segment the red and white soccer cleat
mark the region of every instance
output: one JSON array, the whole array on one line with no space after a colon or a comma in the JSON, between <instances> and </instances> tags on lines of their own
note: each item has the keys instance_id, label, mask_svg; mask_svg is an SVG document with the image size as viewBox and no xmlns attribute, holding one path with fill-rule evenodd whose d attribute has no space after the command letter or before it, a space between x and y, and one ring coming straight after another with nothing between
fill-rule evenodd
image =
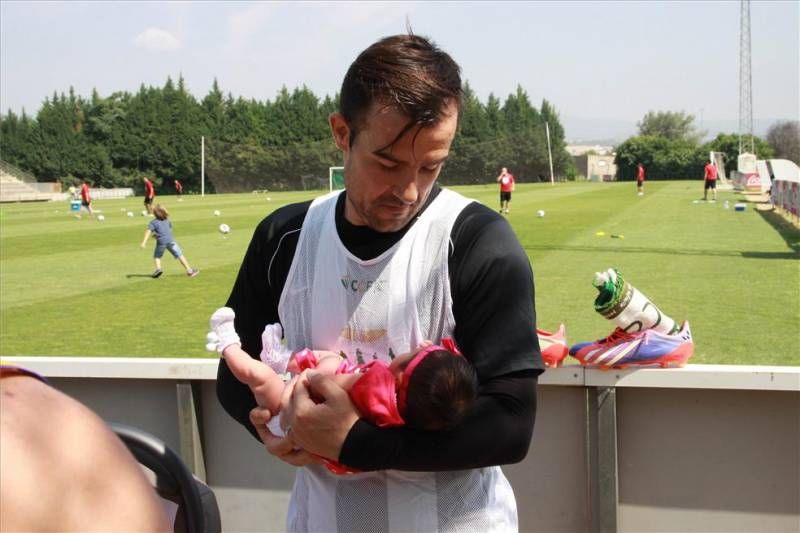
<instances>
[{"instance_id":1,"label":"red and white soccer cleat","mask_svg":"<svg viewBox=\"0 0 800 533\"><path fill-rule=\"evenodd\" d=\"M541 355L547 367L556 367L561 366L568 353L568 345L566 340L565 325L561 323L555 332L550 332L537 328L537 334L539 341Z\"/></svg>"}]
</instances>

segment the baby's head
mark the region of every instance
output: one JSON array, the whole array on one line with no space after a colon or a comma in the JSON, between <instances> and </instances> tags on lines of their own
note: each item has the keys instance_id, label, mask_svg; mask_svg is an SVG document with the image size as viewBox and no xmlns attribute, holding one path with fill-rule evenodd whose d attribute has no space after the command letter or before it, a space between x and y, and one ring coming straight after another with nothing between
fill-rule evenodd
<instances>
[{"instance_id":1,"label":"baby's head","mask_svg":"<svg viewBox=\"0 0 800 533\"><path fill-rule=\"evenodd\" d=\"M407 362L401 362L402 376L399 386L398 403L401 415L408 425L415 428L427 430L438 430L449 429L458 424L468 410L477 395L478 381L474 367L461 355L447 350L440 346L427 346L411 356Z\"/></svg>"}]
</instances>

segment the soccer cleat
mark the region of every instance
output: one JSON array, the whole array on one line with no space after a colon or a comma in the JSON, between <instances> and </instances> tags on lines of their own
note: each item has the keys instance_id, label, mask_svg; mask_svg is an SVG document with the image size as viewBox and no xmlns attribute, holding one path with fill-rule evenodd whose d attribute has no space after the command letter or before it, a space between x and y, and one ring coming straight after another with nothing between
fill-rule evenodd
<instances>
[{"instance_id":1,"label":"soccer cleat","mask_svg":"<svg viewBox=\"0 0 800 533\"><path fill-rule=\"evenodd\" d=\"M556 367L561 366L568 353L568 346L566 341L565 328L565 324L560 324L559 328L553 333L537 328L537 333L542 359L547 367Z\"/></svg>"},{"instance_id":2,"label":"soccer cleat","mask_svg":"<svg viewBox=\"0 0 800 533\"><path fill-rule=\"evenodd\" d=\"M155 279L156 278L160 277L163 273L164 272L160 269L156 269L151 275L151 277Z\"/></svg>"},{"instance_id":3,"label":"soccer cleat","mask_svg":"<svg viewBox=\"0 0 800 533\"><path fill-rule=\"evenodd\" d=\"M187 272L187 276L191 277L195 277L196 276L200 273L199 269L194 269Z\"/></svg>"},{"instance_id":4,"label":"soccer cleat","mask_svg":"<svg viewBox=\"0 0 800 533\"><path fill-rule=\"evenodd\" d=\"M693 353L694 346L688 321L684 321L679 331L671 335L664 334L652 329L629 333L617 327L608 337L592 342L579 343L570 348L569 353L583 365L597 366L602 369L657 365L663 368L684 366Z\"/></svg>"}]
</instances>

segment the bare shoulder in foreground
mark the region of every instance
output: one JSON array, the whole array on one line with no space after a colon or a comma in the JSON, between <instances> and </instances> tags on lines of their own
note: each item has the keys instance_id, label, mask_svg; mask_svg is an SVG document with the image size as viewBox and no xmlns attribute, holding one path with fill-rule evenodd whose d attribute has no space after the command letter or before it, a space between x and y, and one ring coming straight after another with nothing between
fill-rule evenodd
<instances>
[{"instance_id":1,"label":"bare shoulder in foreground","mask_svg":"<svg viewBox=\"0 0 800 533\"><path fill-rule=\"evenodd\" d=\"M4 372L0 381L0 442L0 531L172 531L162 506L141 468L124 445L95 413L75 400L31 376Z\"/></svg>"}]
</instances>

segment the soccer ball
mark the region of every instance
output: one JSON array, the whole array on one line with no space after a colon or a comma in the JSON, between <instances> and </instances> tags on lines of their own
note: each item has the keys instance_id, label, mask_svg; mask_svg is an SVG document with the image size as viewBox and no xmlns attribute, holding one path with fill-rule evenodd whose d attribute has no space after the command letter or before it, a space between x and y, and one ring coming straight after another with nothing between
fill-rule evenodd
<instances>
[{"instance_id":1,"label":"soccer ball","mask_svg":"<svg viewBox=\"0 0 800 533\"><path fill-rule=\"evenodd\" d=\"M141 216L147 216L148 214L147 210L142 210L141 212Z\"/></svg>"},{"instance_id":2,"label":"soccer ball","mask_svg":"<svg viewBox=\"0 0 800 533\"><path fill-rule=\"evenodd\" d=\"M105 218L104 215L98 215L97 218L98 221L102 221L106 219Z\"/></svg>"},{"instance_id":3,"label":"soccer ball","mask_svg":"<svg viewBox=\"0 0 800 533\"><path fill-rule=\"evenodd\" d=\"M220 216L221 214L222 213L218 210L214 210L213 215L216 216Z\"/></svg>"},{"instance_id":4,"label":"soccer ball","mask_svg":"<svg viewBox=\"0 0 800 533\"><path fill-rule=\"evenodd\" d=\"M540 217L544 217L545 215L545 211L543 210L538 210L537 212L537 216Z\"/></svg>"},{"instance_id":5,"label":"soccer ball","mask_svg":"<svg viewBox=\"0 0 800 533\"><path fill-rule=\"evenodd\" d=\"M230 232L231 230L228 224L222 223L224 224L220 224L219 229L220 233L225 234L231 233Z\"/></svg>"},{"instance_id":6,"label":"soccer ball","mask_svg":"<svg viewBox=\"0 0 800 533\"><path fill-rule=\"evenodd\" d=\"M129 211L128 210L127 215L128 217L132 217L134 216L133 212Z\"/></svg>"}]
</instances>

